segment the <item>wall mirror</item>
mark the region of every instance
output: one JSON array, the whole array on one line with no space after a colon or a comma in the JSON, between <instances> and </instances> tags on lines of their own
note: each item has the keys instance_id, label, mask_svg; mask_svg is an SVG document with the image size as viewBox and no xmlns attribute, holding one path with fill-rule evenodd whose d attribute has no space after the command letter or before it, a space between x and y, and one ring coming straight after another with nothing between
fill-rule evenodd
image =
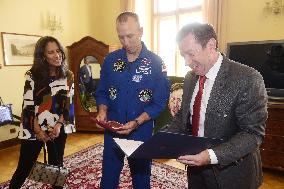
<instances>
[{"instance_id":1,"label":"wall mirror","mask_svg":"<svg viewBox=\"0 0 284 189\"><path fill-rule=\"evenodd\" d=\"M109 46L89 36L83 38L79 41L74 43L70 46L67 46L68 52L68 59L71 71L74 73L75 90L74 99L75 113L76 127L78 131L101 131L101 129L97 128L95 124L90 120L90 116L96 116L97 109L96 108L96 102L93 94L99 82L100 78L100 72L101 66L106 55L113 49ZM82 70L87 69L84 71Z\"/></svg>"},{"instance_id":2,"label":"wall mirror","mask_svg":"<svg viewBox=\"0 0 284 189\"><path fill-rule=\"evenodd\" d=\"M86 111L93 112L97 112L96 105L96 101L94 97L94 94L99 82L100 78L100 71L101 69L99 61L93 56L86 56L81 60L78 77L79 85L79 96L81 104L81 105Z\"/></svg>"}]
</instances>

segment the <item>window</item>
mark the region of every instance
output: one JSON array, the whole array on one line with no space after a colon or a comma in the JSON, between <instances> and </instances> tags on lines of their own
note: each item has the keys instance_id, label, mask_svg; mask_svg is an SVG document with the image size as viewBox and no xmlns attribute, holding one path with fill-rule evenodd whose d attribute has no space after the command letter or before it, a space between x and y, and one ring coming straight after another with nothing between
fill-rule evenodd
<instances>
[{"instance_id":1,"label":"window","mask_svg":"<svg viewBox=\"0 0 284 189\"><path fill-rule=\"evenodd\" d=\"M152 32L153 46L154 50L164 61L167 67L169 77L170 76L184 76L190 68L187 66L185 66L185 62L178 52L178 48L175 39L176 35L179 29L186 24L192 22L203 22L202 10L202 6L203 0L152 0L153 6L153 28Z\"/></svg>"}]
</instances>

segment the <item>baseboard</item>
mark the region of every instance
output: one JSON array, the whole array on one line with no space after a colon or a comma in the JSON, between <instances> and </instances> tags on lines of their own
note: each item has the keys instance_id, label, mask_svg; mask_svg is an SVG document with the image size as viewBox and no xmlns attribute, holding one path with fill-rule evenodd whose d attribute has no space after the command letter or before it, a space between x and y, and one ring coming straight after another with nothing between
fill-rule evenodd
<instances>
[{"instance_id":1,"label":"baseboard","mask_svg":"<svg viewBox=\"0 0 284 189\"><path fill-rule=\"evenodd\" d=\"M13 146L18 145L16 144L20 144L20 139L16 138L12 138L14 139L10 139L5 141L0 142L0 150Z\"/></svg>"}]
</instances>

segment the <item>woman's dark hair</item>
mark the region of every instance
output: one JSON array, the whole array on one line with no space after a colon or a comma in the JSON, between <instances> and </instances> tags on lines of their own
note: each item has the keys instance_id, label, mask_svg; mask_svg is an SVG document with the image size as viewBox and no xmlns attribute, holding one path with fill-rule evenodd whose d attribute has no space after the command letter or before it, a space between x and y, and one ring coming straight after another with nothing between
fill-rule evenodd
<instances>
[{"instance_id":1,"label":"woman's dark hair","mask_svg":"<svg viewBox=\"0 0 284 189\"><path fill-rule=\"evenodd\" d=\"M47 62L44 54L47 44L51 42L55 42L57 44L62 55L62 59L61 66L57 67L56 78L56 79L65 78L68 70L66 60L66 56L64 52L64 50L62 46L56 38L49 36L45 36L40 38L37 42L35 46L34 55L33 65L31 69L30 70L36 83L39 82L44 83L48 82L49 76L49 63Z\"/></svg>"}]
</instances>

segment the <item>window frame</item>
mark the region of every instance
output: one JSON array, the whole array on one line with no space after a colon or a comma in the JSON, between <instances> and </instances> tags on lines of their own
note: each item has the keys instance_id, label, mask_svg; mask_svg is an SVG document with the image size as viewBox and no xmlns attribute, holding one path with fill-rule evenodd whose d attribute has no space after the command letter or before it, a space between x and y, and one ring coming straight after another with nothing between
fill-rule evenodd
<instances>
[{"instance_id":1,"label":"window frame","mask_svg":"<svg viewBox=\"0 0 284 189\"><path fill-rule=\"evenodd\" d=\"M151 34L151 38L152 40L151 45L152 47L154 52L160 56L160 38L154 36L160 36L160 29L159 31L160 25L160 21L168 17L174 17L176 24L176 31L178 31L180 27L180 17L181 15L190 13L199 12L202 14L202 1L200 5L199 5L187 8L178 8L179 6L179 0L175 0L176 2L176 10L165 12L160 13L156 10L154 9L158 9L159 3L163 1L159 0L151 0L152 13ZM179 51L177 45L175 49L174 62L175 60L174 69L174 75L172 76L181 76L179 73L178 68L182 67L179 65L181 60L179 57ZM157 3L157 6L155 6L155 3Z\"/></svg>"}]
</instances>

